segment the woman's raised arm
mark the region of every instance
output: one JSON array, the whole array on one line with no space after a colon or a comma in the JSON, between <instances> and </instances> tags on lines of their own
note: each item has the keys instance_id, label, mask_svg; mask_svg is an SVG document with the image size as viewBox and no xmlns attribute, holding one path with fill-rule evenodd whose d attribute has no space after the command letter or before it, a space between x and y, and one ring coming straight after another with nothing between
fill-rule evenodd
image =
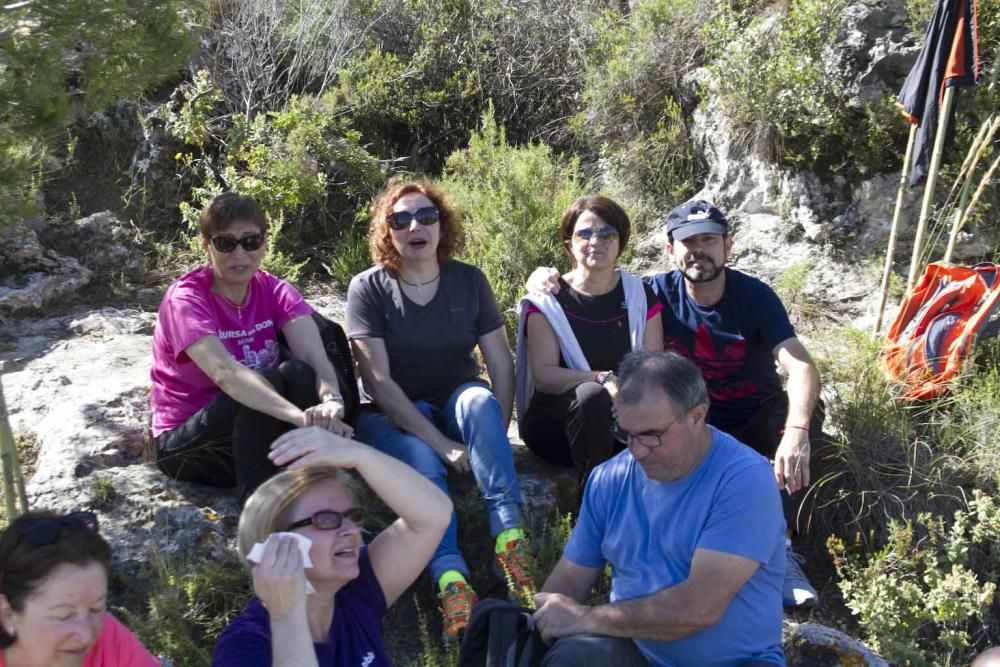
<instances>
[{"instance_id":1,"label":"woman's raised arm","mask_svg":"<svg viewBox=\"0 0 1000 667\"><path fill-rule=\"evenodd\" d=\"M387 606L391 606L427 565L451 519L452 501L431 482L409 465L362 443L344 438L315 427L288 431L273 443L270 458L276 466L287 465L292 468L313 465L324 465L357 470L373 491L400 517L369 544L369 557L386 599Z\"/></svg>"}]
</instances>

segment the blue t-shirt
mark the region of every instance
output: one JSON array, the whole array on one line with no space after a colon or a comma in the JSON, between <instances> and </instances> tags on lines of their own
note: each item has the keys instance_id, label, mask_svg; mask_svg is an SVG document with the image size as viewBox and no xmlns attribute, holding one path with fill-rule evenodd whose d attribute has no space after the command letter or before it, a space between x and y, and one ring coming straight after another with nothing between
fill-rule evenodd
<instances>
[{"instance_id":1,"label":"blue t-shirt","mask_svg":"<svg viewBox=\"0 0 1000 667\"><path fill-rule=\"evenodd\" d=\"M664 305L663 313L664 349L672 349L694 361L702 371L712 400L707 422L726 431L732 430L746 423L763 402L781 392L783 388L775 367L773 347L796 335L783 304L771 288L756 278L726 267L724 294L718 302L710 306L700 306L688 294L682 273L677 270L652 276L651 283L655 294Z\"/></svg>"},{"instance_id":2,"label":"blue t-shirt","mask_svg":"<svg viewBox=\"0 0 1000 667\"><path fill-rule=\"evenodd\" d=\"M589 478L579 518L563 554L573 563L587 568L602 568L607 561L612 567L611 602L646 596L687 580L695 550L706 549L733 554L756 561L761 564L733 599L717 624L672 642L636 639L636 644L653 665L673 666L728 667L752 660L785 665L781 644L782 616L782 587L785 565L784 522L778 490L769 461L729 435L712 428L712 446L698 466L685 477L672 482L651 481L627 449L595 469Z\"/></svg>"},{"instance_id":3,"label":"blue t-shirt","mask_svg":"<svg viewBox=\"0 0 1000 667\"><path fill-rule=\"evenodd\" d=\"M384 646L382 620L387 608L384 594L372 568L368 556L367 547L363 547L359 555L360 576L347 584L336 593L333 618L328 643L313 644L319 667L390 667L391 662ZM270 667L272 663L270 626L268 613L258 598L254 597L248 603L242 615L234 619L219 637L215 646L212 662L212 667Z\"/></svg>"}]
</instances>

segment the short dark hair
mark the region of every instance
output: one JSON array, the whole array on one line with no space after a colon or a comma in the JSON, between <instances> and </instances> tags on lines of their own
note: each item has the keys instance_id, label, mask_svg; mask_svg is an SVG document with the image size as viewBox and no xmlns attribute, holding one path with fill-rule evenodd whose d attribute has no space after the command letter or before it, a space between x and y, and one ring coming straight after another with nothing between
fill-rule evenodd
<instances>
[{"instance_id":1,"label":"short dark hair","mask_svg":"<svg viewBox=\"0 0 1000 667\"><path fill-rule=\"evenodd\" d=\"M48 577L59 565L70 564L82 567L95 563L99 564L108 572L111 561L111 550L109 545L96 531L76 526L68 522L60 528L57 538L50 544L36 545L22 533L40 519L64 520L67 516L49 511L30 511L15 519L0 535L0 594L4 595L12 608L18 612L23 611L26 600ZM17 640L0 625L0 649L10 647Z\"/></svg>"},{"instance_id":2,"label":"short dark hair","mask_svg":"<svg viewBox=\"0 0 1000 667\"><path fill-rule=\"evenodd\" d=\"M465 237L463 228L455 212L443 191L429 180L408 180L398 177L390 180L372 204L369 231L369 245L373 262L386 266L398 272L401 267L402 259L392 242L389 217L396 202L406 195L415 193L422 194L438 209L440 229L437 258L440 263L445 263L464 249Z\"/></svg>"},{"instance_id":3,"label":"short dark hair","mask_svg":"<svg viewBox=\"0 0 1000 667\"><path fill-rule=\"evenodd\" d=\"M693 361L675 352L669 351L661 352L641 350L627 354L623 359L618 370L619 380L618 384L620 401L627 405L633 405L639 402L644 395L653 390L661 391L680 412L686 412L698 405L710 403L706 384L701 371Z\"/></svg>"},{"instance_id":4,"label":"short dark hair","mask_svg":"<svg viewBox=\"0 0 1000 667\"><path fill-rule=\"evenodd\" d=\"M566 210L560 224L560 242L565 244L572 239L574 228L578 218L585 212L589 211L597 215L607 224L615 229L619 235L619 255L623 252L628 242L630 233L630 221L628 215L621 205L609 198L599 195L587 195L578 198Z\"/></svg>"},{"instance_id":5,"label":"short dark hair","mask_svg":"<svg viewBox=\"0 0 1000 667\"><path fill-rule=\"evenodd\" d=\"M268 230L268 220L260 204L252 197L231 192L225 192L215 197L206 204L199 219L199 226L202 237L208 239L223 231L231 224L238 221L248 221L258 225L261 233L266 235Z\"/></svg>"}]
</instances>

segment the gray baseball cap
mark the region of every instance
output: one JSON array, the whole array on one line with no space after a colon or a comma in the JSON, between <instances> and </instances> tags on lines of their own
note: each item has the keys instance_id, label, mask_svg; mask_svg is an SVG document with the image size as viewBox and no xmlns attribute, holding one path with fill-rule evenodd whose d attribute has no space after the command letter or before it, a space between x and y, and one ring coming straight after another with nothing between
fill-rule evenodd
<instances>
[{"instance_id":1,"label":"gray baseball cap","mask_svg":"<svg viewBox=\"0 0 1000 667\"><path fill-rule=\"evenodd\" d=\"M674 208L666 217L667 230L674 240L683 240L694 235L707 233L728 234L728 222L723 213L710 202L703 200L691 200Z\"/></svg>"}]
</instances>

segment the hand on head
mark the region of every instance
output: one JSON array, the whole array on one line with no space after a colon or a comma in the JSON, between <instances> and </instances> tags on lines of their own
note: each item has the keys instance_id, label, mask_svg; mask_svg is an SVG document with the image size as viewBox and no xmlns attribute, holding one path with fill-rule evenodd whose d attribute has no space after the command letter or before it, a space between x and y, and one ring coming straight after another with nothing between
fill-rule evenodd
<instances>
[{"instance_id":1,"label":"hand on head","mask_svg":"<svg viewBox=\"0 0 1000 667\"><path fill-rule=\"evenodd\" d=\"M316 426L289 430L273 442L268 457L275 466L287 466L292 469L319 464L343 468L352 468L356 466L357 457L366 446L360 443Z\"/></svg>"}]
</instances>

